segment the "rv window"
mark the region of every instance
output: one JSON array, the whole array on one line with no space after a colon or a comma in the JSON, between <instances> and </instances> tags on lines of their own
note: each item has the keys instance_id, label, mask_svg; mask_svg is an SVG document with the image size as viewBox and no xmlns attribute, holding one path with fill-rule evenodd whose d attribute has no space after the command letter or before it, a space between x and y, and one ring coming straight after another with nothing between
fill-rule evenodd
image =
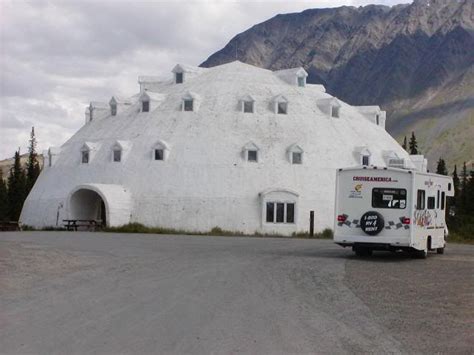
<instances>
[{"instance_id":1,"label":"rv window","mask_svg":"<svg viewBox=\"0 0 474 355\"><path fill-rule=\"evenodd\" d=\"M445 208L445 192L442 192L441 195L441 210L444 210Z\"/></svg>"},{"instance_id":2,"label":"rv window","mask_svg":"<svg viewBox=\"0 0 474 355\"><path fill-rule=\"evenodd\" d=\"M418 190L417 193L417 202L416 206L417 210L424 210L425 208L425 191L423 190Z\"/></svg>"},{"instance_id":3,"label":"rv window","mask_svg":"<svg viewBox=\"0 0 474 355\"><path fill-rule=\"evenodd\" d=\"M427 205L428 209L435 209L435 198L434 196L430 196L429 198L428 196Z\"/></svg>"},{"instance_id":4,"label":"rv window","mask_svg":"<svg viewBox=\"0 0 474 355\"><path fill-rule=\"evenodd\" d=\"M451 183L448 183L448 191L451 191Z\"/></svg>"},{"instance_id":5,"label":"rv window","mask_svg":"<svg viewBox=\"0 0 474 355\"><path fill-rule=\"evenodd\" d=\"M406 205L406 200L407 194L406 189L384 188L374 188L372 191L372 207L377 208L405 209Z\"/></svg>"}]
</instances>

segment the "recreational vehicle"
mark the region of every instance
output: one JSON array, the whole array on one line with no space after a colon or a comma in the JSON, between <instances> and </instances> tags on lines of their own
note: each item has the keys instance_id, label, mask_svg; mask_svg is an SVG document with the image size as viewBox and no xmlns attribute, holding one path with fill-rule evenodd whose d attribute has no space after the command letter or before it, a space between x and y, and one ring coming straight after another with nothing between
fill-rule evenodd
<instances>
[{"instance_id":1,"label":"recreational vehicle","mask_svg":"<svg viewBox=\"0 0 474 355\"><path fill-rule=\"evenodd\" d=\"M344 247L351 247L358 256L371 255L373 250L388 250L392 251L403 250L412 251L424 259L430 250L436 250L438 254L443 254L447 235L447 230L445 218L446 202L446 197L454 195L452 178L446 176L414 170L390 167L364 166L337 170L336 184L335 223L334 242Z\"/></svg>"}]
</instances>

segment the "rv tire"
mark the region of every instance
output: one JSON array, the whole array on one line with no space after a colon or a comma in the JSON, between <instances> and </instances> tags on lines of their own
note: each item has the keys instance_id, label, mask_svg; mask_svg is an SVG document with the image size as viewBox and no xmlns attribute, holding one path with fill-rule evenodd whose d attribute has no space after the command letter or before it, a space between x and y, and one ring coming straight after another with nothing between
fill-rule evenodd
<instances>
[{"instance_id":1,"label":"rv tire","mask_svg":"<svg viewBox=\"0 0 474 355\"><path fill-rule=\"evenodd\" d=\"M428 255L428 249L426 248L422 250L415 250L415 254L416 258L422 259L426 259Z\"/></svg>"}]
</instances>

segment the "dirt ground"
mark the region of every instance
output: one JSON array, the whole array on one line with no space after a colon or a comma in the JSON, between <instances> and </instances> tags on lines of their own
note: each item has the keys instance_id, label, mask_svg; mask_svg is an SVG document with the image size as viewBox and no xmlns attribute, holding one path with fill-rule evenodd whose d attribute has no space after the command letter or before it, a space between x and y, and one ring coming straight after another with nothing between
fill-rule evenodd
<instances>
[{"instance_id":1,"label":"dirt ground","mask_svg":"<svg viewBox=\"0 0 474 355\"><path fill-rule=\"evenodd\" d=\"M426 260L414 259L404 254L376 253L372 257L359 258L328 240L300 240L269 238L135 235L78 232L0 232L0 354L121 354L182 353L205 354L252 353L256 354L295 353L420 353L473 354L474 347L474 246L451 244L444 255L431 254Z\"/></svg>"}]
</instances>

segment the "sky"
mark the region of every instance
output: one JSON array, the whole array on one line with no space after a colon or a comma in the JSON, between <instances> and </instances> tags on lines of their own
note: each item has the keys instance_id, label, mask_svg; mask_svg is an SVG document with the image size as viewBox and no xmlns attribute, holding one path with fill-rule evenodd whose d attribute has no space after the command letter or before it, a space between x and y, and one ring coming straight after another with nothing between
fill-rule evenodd
<instances>
[{"instance_id":1,"label":"sky","mask_svg":"<svg viewBox=\"0 0 474 355\"><path fill-rule=\"evenodd\" d=\"M170 70L178 63L198 65L209 56L223 47L237 34L278 14L296 12L311 8L335 7L344 5L359 6L372 3L388 5L412 2L408 0L373 0L235 1L160 1L82 0L44 1L0 0L0 160L11 157L19 147L22 154L26 153L31 129L34 125L39 153L52 146L60 146L84 124L84 110L91 100L108 102L113 95L130 96L138 92L137 76L142 75L171 75Z\"/></svg>"}]
</instances>

